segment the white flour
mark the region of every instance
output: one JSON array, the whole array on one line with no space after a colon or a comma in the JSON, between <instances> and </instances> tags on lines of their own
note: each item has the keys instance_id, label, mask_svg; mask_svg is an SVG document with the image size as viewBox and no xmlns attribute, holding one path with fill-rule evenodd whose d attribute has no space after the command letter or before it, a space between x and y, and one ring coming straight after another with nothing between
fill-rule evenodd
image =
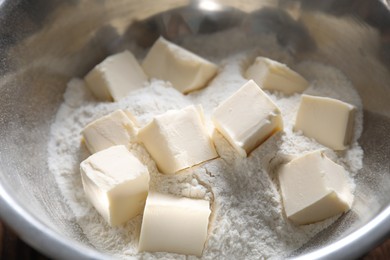
<instances>
[{"instance_id":1,"label":"white flour","mask_svg":"<svg viewBox=\"0 0 390 260\"><path fill-rule=\"evenodd\" d=\"M342 165L354 176L362 166L363 151L356 141L362 130L362 107L360 99L350 82L336 69L316 63L306 62L295 64L290 56L277 48L276 41L271 37L255 38L242 42L243 35L238 30L182 41L183 46L219 64L220 72L207 88L185 96L175 90L166 82L154 80L117 103L97 102L86 89L81 80L74 80L70 83L64 96L65 101L60 108L52 128L48 162L62 192L75 216L66 216L81 226L85 235L97 249L122 258L133 256L164 259L192 259L196 257L162 253L149 253L137 254L138 239L142 217L139 216L118 228L110 228L86 199L82 187L79 171L79 163L88 156L86 149L81 143L81 130L88 123L119 108L128 109L137 117L143 126L154 116L171 109L179 109L194 103L203 105L210 133L214 136L219 158L171 176L166 176L158 173L155 164L141 145L134 144L131 149L141 161L147 165L151 175L150 189L188 197L203 198L212 201L213 211L208 240L203 255L203 259L237 259L282 258L303 245L319 232L334 222L337 216L316 224L301 226L295 226L286 219L283 213L277 182L271 170L275 165L298 154L325 147L291 130L301 95L286 96L276 93L269 93L271 97L279 106L282 112L285 126L284 132L275 135L269 139L246 158L241 158L220 134L213 132L209 117L215 107L247 81L240 74L256 52L287 63L310 81L310 86L304 93L337 98L355 105L358 109L355 130L354 143L348 151L336 153L327 149L328 155Z\"/></svg>"}]
</instances>

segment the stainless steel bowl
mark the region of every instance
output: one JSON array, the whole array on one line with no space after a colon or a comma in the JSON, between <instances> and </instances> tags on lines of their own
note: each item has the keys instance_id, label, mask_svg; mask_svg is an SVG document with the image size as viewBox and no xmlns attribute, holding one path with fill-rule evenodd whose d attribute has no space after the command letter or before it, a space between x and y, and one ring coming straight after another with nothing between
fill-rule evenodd
<instances>
[{"instance_id":1,"label":"stainless steel bowl","mask_svg":"<svg viewBox=\"0 0 390 260\"><path fill-rule=\"evenodd\" d=\"M51 257L72 259L87 258L109 258L91 246L75 221L64 216L71 214L47 165L47 145L51 123L61 102L66 83L71 77L82 76L96 63L104 57L131 44L147 47L161 34L180 45L180 39L187 34L206 34L245 24L249 33L275 34L279 44L293 54L296 60L309 59L323 62L339 68L351 79L362 98L364 105L364 131L359 141L364 150L364 167L357 176L356 202L352 211L315 237L305 246L293 253L292 257L337 259L358 257L380 242L390 233L390 50L390 14L386 2L357 0L303 0L299 1L273 0L218 1L214 0L191 1L177 0L156 1L60 0L2 0L0 6L0 215L25 241Z\"/></svg>"}]
</instances>

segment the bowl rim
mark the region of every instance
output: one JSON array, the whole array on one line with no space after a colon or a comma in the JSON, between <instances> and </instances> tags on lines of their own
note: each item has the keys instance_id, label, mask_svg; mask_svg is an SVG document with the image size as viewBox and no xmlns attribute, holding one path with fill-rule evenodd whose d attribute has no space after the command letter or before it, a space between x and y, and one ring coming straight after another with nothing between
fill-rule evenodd
<instances>
[{"instance_id":1,"label":"bowl rim","mask_svg":"<svg viewBox=\"0 0 390 260\"><path fill-rule=\"evenodd\" d=\"M386 237L390 232L390 205L387 205L382 211L360 228L354 231L341 239L334 242L322 248L295 258L293 258L299 260L314 259L356 259L360 257L377 246L384 241ZM371 239L367 239L368 236Z\"/></svg>"},{"instance_id":2,"label":"bowl rim","mask_svg":"<svg viewBox=\"0 0 390 260\"><path fill-rule=\"evenodd\" d=\"M30 212L23 208L17 200L13 198L10 191L0 182L0 219L14 231L15 231L22 240L37 250L50 257L57 259L113 259L113 257L98 251L79 242L71 239L53 230L45 224ZM390 205L387 205L375 216L361 227L342 238L324 247L294 258L299 260L310 259L354 259L359 257L366 253L382 242L390 233ZM0 13L10 12L14 7L20 4L21 0L5 1L0 1ZM389 6L385 0L379 0L388 8ZM129 259L136 259L136 257L129 257ZM4 174L0 169L0 175Z\"/></svg>"},{"instance_id":3,"label":"bowl rim","mask_svg":"<svg viewBox=\"0 0 390 260\"><path fill-rule=\"evenodd\" d=\"M3 222L7 225L25 242L37 250L48 256L58 259L106 259L110 257L103 254L78 242L66 237L51 229L26 210L5 190L3 185L0 182L0 216Z\"/></svg>"}]
</instances>

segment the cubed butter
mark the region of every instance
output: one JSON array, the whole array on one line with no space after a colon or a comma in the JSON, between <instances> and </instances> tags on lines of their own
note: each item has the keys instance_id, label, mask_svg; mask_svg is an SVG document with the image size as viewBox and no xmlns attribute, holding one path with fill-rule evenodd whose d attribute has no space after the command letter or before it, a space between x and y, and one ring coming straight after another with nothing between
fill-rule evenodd
<instances>
[{"instance_id":1,"label":"cubed butter","mask_svg":"<svg viewBox=\"0 0 390 260\"><path fill-rule=\"evenodd\" d=\"M150 192L147 198L142 224L139 245L139 251L160 252L167 252L180 254L201 256L207 237L209 219L211 212L209 202L205 200L198 200L186 198L181 198L163 194Z\"/></svg>"},{"instance_id":2,"label":"cubed butter","mask_svg":"<svg viewBox=\"0 0 390 260\"><path fill-rule=\"evenodd\" d=\"M108 57L93 69L85 76L85 80L89 88L96 97L101 100L110 101L112 100L117 101L126 96L133 90L141 88L147 79L147 77L135 58L129 51L125 51Z\"/></svg>"},{"instance_id":3,"label":"cubed butter","mask_svg":"<svg viewBox=\"0 0 390 260\"><path fill-rule=\"evenodd\" d=\"M280 110L274 102L256 84L253 80L250 80L231 96L217 107L213 113L212 120L217 130L225 137L241 156L245 157L268 138L278 131L283 130L283 123Z\"/></svg>"},{"instance_id":4,"label":"cubed butter","mask_svg":"<svg viewBox=\"0 0 390 260\"><path fill-rule=\"evenodd\" d=\"M154 44L144 60L142 66L147 75L151 77L160 79L171 82L172 86L184 94L204 87L215 75L218 69L216 65L199 56L160 37Z\"/></svg>"},{"instance_id":5,"label":"cubed butter","mask_svg":"<svg viewBox=\"0 0 390 260\"><path fill-rule=\"evenodd\" d=\"M286 94L291 94L304 91L308 87L309 83L300 75L288 67L284 64L264 57L257 57L252 65L246 70L245 75L246 79L252 79L262 88L268 90L278 91L282 92Z\"/></svg>"},{"instance_id":6,"label":"cubed butter","mask_svg":"<svg viewBox=\"0 0 390 260\"><path fill-rule=\"evenodd\" d=\"M139 131L138 138L142 142L157 164L160 171L165 174L171 174L181 170L214 158L218 156L214 146L210 137L206 130L203 119L203 112L200 106L190 106L180 110L171 110L161 115L157 116L147 125Z\"/></svg>"},{"instance_id":7,"label":"cubed butter","mask_svg":"<svg viewBox=\"0 0 390 260\"><path fill-rule=\"evenodd\" d=\"M355 115L355 107L352 105L332 98L303 95L302 96L295 123L294 130L300 130L306 136L314 139L324 145L335 150L342 150L346 149L352 140Z\"/></svg>"},{"instance_id":8,"label":"cubed butter","mask_svg":"<svg viewBox=\"0 0 390 260\"><path fill-rule=\"evenodd\" d=\"M129 148L130 143L136 140L136 138L138 131L138 125L136 119L129 111L117 110L92 122L85 127L82 132L83 137L86 145L88 149L91 153L95 153L115 145L124 145Z\"/></svg>"},{"instance_id":9,"label":"cubed butter","mask_svg":"<svg viewBox=\"0 0 390 260\"><path fill-rule=\"evenodd\" d=\"M146 199L148 192L150 179L148 169L133 155L129 152L125 146L121 145L111 147L102 151L95 153L82 162L80 166L83 187L86 195L89 200L96 209L111 226L116 226L124 223L134 217L142 213L144 208Z\"/></svg>"},{"instance_id":10,"label":"cubed butter","mask_svg":"<svg viewBox=\"0 0 390 260\"><path fill-rule=\"evenodd\" d=\"M346 170L341 166L333 162L321 151L315 151L297 158L282 166L279 171L279 179L285 212L288 218L297 224L308 224L323 220L346 211L350 209L353 202L353 195L351 192Z\"/></svg>"}]
</instances>

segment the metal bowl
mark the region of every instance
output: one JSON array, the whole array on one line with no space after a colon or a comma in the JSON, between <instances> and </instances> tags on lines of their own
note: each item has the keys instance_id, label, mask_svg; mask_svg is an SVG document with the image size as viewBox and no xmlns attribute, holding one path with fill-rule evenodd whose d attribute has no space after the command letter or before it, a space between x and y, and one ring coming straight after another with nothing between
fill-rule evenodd
<instances>
[{"instance_id":1,"label":"metal bowl","mask_svg":"<svg viewBox=\"0 0 390 260\"><path fill-rule=\"evenodd\" d=\"M189 34L208 34L249 23L251 29L248 33L275 34L279 45L287 49L296 60L309 59L333 65L343 71L353 83L361 96L364 106L364 130L359 142L364 150L364 167L356 178L357 187L354 208L328 228L312 239L307 245L293 253L292 257L335 259L340 258L357 258L382 241L390 232L390 72L390 14L386 2L349 0L307 1L269 0L223 1L209 0L195 1L173 0L162 1L48 0L27 1L19 0L2 0L0 7L0 215L26 242L51 257L71 259L88 258L111 258L92 248L75 221L66 217L71 213L47 165L47 146L51 125L61 102L66 83L71 77L83 75L104 57L117 51L127 44L135 44L147 48L160 34L180 44L180 39Z\"/></svg>"}]
</instances>

